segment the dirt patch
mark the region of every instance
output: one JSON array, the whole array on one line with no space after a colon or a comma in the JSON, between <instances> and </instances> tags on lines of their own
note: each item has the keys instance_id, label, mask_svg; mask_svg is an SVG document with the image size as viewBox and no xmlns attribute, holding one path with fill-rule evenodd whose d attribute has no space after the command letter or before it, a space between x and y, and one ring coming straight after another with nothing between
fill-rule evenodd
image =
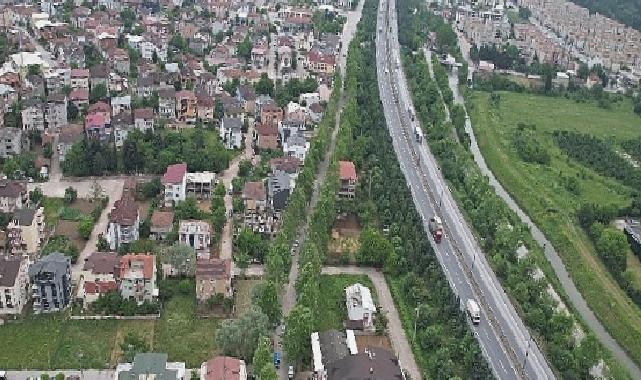
<instances>
[{"instance_id":1,"label":"dirt patch","mask_svg":"<svg viewBox=\"0 0 641 380\"><path fill-rule=\"evenodd\" d=\"M355 335L357 345L359 352L364 351L365 348L372 347L372 348L377 347L384 348L391 351L391 346L390 341L388 337L383 335Z\"/></svg>"},{"instance_id":2,"label":"dirt patch","mask_svg":"<svg viewBox=\"0 0 641 380\"><path fill-rule=\"evenodd\" d=\"M199 200L198 199L197 204L198 209L206 213L210 213L211 211L211 201L209 200Z\"/></svg>"},{"instance_id":3,"label":"dirt patch","mask_svg":"<svg viewBox=\"0 0 641 380\"><path fill-rule=\"evenodd\" d=\"M332 229L332 236L336 233L342 237L346 237L359 238L362 230L361 226L356 215L352 214L345 215L338 215Z\"/></svg>"},{"instance_id":4,"label":"dirt patch","mask_svg":"<svg viewBox=\"0 0 641 380\"><path fill-rule=\"evenodd\" d=\"M80 198L75 200L74 203L70 206L72 207L79 210L84 214L89 214L93 211L96 206L96 203L91 201L87 199L82 199Z\"/></svg>"},{"instance_id":5,"label":"dirt patch","mask_svg":"<svg viewBox=\"0 0 641 380\"><path fill-rule=\"evenodd\" d=\"M328 259L328 264L351 264L355 263L355 253L360 249L359 240L362 228L356 216L352 214L338 215L331 232L331 239L329 243L328 250L329 254Z\"/></svg>"},{"instance_id":6,"label":"dirt patch","mask_svg":"<svg viewBox=\"0 0 641 380\"><path fill-rule=\"evenodd\" d=\"M237 317L245 313L251 306L251 295L253 288L262 280L237 280L234 286L234 302L235 306L234 311L234 315Z\"/></svg>"},{"instance_id":7,"label":"dirt patch","mask_svg":"<svg viewBox=\"0 0 641 380\"><path fill-rule=\"evenodd\" d=\"M81 252L84 248L86 244L85 240L81 238L78 232L78 228L79 222L63 220L59 220L59 221L55 229L55 235L65 236L70 239L70 240L76 247Z\"/></svg>"},{"instance_id":8,"label":"dirt patch","mask_svg":"<svg viewBox=\"0 0 641 380\"><path fill-rule=\"evenodd\" d=\"M141 218L142 219L146 218L148 214L150 206L150 201L148 200L143 200L141 201L137 201L138 205L139 214Z\"/></svg>"}]
</instances>

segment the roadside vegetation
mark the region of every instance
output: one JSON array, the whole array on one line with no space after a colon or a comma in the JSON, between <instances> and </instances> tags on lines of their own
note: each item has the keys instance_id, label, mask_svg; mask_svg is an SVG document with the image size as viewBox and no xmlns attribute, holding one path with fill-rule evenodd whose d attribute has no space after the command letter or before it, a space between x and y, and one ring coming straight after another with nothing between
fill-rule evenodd
<instances>
[{"instance_id":1,"label":"roadside vegetation","mask_svg":"<svg viewBox=\"0 0 641 380\"><path fill-rule=\"evenodd\" d=\"M609 374L616 378L626 378L627 375L609 353L569 310L565 311L551 295L550 288L563 297L563 293L554 276L554 272L531 236L528 229L496 194L478 168L467 150L467 146L458 142L451 133L453 127L457 130L463 129L464 118L452 118L453 122L460 125L453 126L444 118L442 101L434 90L437 83L430 77L423 54L412 55L408 48L405 52L405 68L407 77L413 79L410 83L417 115L422 124L428 144L439 161L439 165L467 219L475 231L480 244L495 272L530 331L558 376L564 378L584 378L589 376L588 371L602 359L607 363ZM528 139L530 128L524 125L519 132L515 123L514 129L505 133L504 140L511 146L520 146L525 149L524 155L529 161L544 162L548 159L544 147L536 140ZM421 4L410 1L400 12L407 12L415 7L422 8ZM453 48L436 43L436 51ZM525 256L517 258L517 249L527 252ZM428 29L434 29L428 18L424 18ZM535 275L539 271L543 276Z\"/></svg>"},{"instance_id":2,"label":"roadside vegetation","mask_svg":"<svg viewBox=\"0 0 641 380\"><path fill-rule=\"evenodd\" d=\"M515 200L547 236L561 256L575 283L593 311L613 336L637 362L641 362L641 308L641 269L638 258L631 253L622 233L607 227L617 215L636 215L640 214L638 187L639 169L621 153L626 152L635 160L637 137L641 131L635 115L618 107L607 110L588 103L578 103L563 98L503 92L494 93L474 92L468 98L469 109L481 151L493 173ZM548 162L535 162L524 159L508 137L526 122L532 138L550 158ZM499 96L499 102L490 99ZM534 112L535 108L547 112Z\"/></svg>"}]
</instances>

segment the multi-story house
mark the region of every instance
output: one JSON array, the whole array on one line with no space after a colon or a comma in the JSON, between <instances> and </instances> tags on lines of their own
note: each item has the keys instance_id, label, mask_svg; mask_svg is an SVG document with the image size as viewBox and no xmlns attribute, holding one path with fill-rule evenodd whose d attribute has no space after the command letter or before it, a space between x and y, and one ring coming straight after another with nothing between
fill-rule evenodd
<instances>
[{"instance_id":1,"label":"multi-story house","mask_svg":"<svg viewBox=\"0 0 641 380\"><path fill-rule=\"evenodd\" d=\"M362 323L362 329L373 329L374 325L373 318L376 312L376 308L372 298L370 289L358 283L345 287L346 303L349 321Z\"/></svg>"},{"instance_id":2,"label":"multi-story house","mask_svg":"<svg viewBox=\"0 0 641 380\"><path fill-rule=\"evenodd\" d=\"M211 226L208 222L200 220L180 220L178 229L179 241L182 244L187 245L193 248L198 252L208 250L211 243L211 235L212 231Z\"/></svg>"},{"instance_id":3,"label":"multi-story house","mask_svg":"<svg viewBox=\"0 0 641 380\"><path fill-rule=\"evenodd\" d=\"M247 182L244 187L242 197L244 204L244 226L255 232L265 234L271 234L272 230L272 217L268 209L266 192L264 184L261 180L256 182Z\"/></svg>"},{"instance_id":4,"label":"multi-story house","mask_svg":"<svg viewBox=\"0 0 641 380\"><path fill-rule=\"evenodd\" d=\"M111 97L111 107L113 116L117 115L123 112L131 112L131 95L125 95L123 96Z\"/></svg>"},{"instance_id":5,"label":"multi-story house","mask_svg":"<svg viewBox=\"0 0 641 380\"><path fill-rule=\"evenodd\" d=\"M358 180L354 163L350 161L339 161L339 181L340 181L338 193L339 197L344 198L354 198L356 190Z\"/></svg>"},{"instance_id":6,"label":"multi-story house","mask_svg":"<svg viewBox=\"0 0 641 380\"><path fill-rule=\"evenodd\" d=\"M104 253L100 252L94 252L86 258L84 266L80 276L80 280L77 297L82 301L85 308L101 296L110 292L118 290L118 285L116 279L116 274L119 268L120 259L117 253L113 252Z\"/></svg>"},{"instance_id":7,"label":"multi-story house","mask_svg":"<svg viewBox=\"0 0 641 380\"><path fill-rule=\"evenodd\" d=\"M158 296L158 289L156 286L156 261L154 255L134 254L129 254L121 257L118 273L118 277L120 280L120 290L121 296L125 299L132 299L141 304L146 301L154 301Z\"/></svg>"},{"instance_id":8,"label":"multi-story house","mask_svg":"<svg viewBox=\"0 0 641 380\"><path fill-rule=\"evenodd\" d=\"M56 252L41 258L31 265L28 270L31 286L33 293L33 309L35 313L45 313L52 312L64 309L70 303L71 293L71 262L69 258L60 253Z\"/></svg>"},{"instance_id":9,"label":"multi-story house","mask_svg":"<svg viewBox=\"0 0 641 380\"><path fill-rule=\"evenodd\" d=\"M184 201L186 197L186 188L187 166L184 162L179 164L169 165L162 179L162 183L164 187L164 192L165 206L171 206L175 202Z\"/></svg>"},{"instance_id":10,"label":"multi-story house","mask_svg":"<svg viewBox=\"0 0 641 380\"><path fill-rule=\"evenodd\" d=\"M197 116L197 99L195 95L192 91L183 90L176 93L176 115L178 120L189 123L195 123Z\"/></svg>"},{"instance_id":11,"label":"multi-story house","mask_svg":"<svg viewBox=\"0 0 641 380\"><path fill-rule=\"evenodd\" d=\"M111 250L117 250L123 244L131 243L139 238L139 226L140 222L137 204L131 195L123 193L123 197L115 202L113 208L108 217L109 221L107 238Z\"/></svg>"},{"instance_id":12,"label":"multi-story house","mask_svg":"<svg viewBox=\"0 0 641 380\"><path fill-rule=\"evenodd\" d=\"M98 85L103 85L107 88L109 88L109 84L110 74L111 70L105 65L101 64L102 65L96 65L89 68L90 72L90 86L93 90L93 88Z\"/></svg>"},{"instance_id":13,"label":"multi-story house","mask_svg":"<svg viewBox=\"0 0 641 380\"><path fill-rule=\"evenodd\" d=\"M275 125L265 125L260 123L255 126L254 133L254 139L255 147L261 150L273 150L278 149L278 127Z\"/></svg>"},{"instance_id":14,"label":"multi-story house","mask_svg":"<svg viewBox=\"0 0 641 380\"><path fill-rule=\"evenodd\" d=\"M17 315L21 313L27 301L29 291L28 268L28 260L22 257L16 256L6 256L0 255L0 315Z\"/></svg>"},{"instance_id":15,"label":"multi-story house","mask_svg":"<svg viewBox=\"0 0 641 380\"><path fill-rule=\"evenodd\" d=\"M0 128L0 157L5 158L15 155L18 155L25 151L29 150L29 141L27 135L23 130L15 128Z\"/></svg>"},{"instance_id":16,"label":"multi-story house","mask_svg":"<svg viewBox=\"0 0 641 380\"><path fill-rule=\"evenodd\" d=\"M174 89L163 89L158 91L159 102L159 106L158 113L160 117L171 120L175 118L176 112L176 93Z\"/></svg>"},{"instance_id":17,"label":"multi-story house","mask_svg":"<svg viewBox=\"0 0 641 380\"><path fill-rule=\"evenodd\" d=\"M114 139L115 145L119 148L123 146L124 142L127 138L128 134L134 127L134 123L133 118L131 112L122 112L112 117L112 125L114 133Z\"/></svg>"},{"instance_id":18,"label":"multi-story house","mask_svg":"<svg viewBox=\"0 0 641 380\"><path fill-rule=\"evenodd\" d=\"M40 131L44 131L45 126L44 121L44 109L42 100L38 98L33 98L26 100L23 104L23 108L21 112L22 120L22 126L23 130L28 131L35 130Z\"/></svg>"},{"instance_id":19,"label":"multi-story house","mask_svg":"<svg viewBox=\"0 0 641 380\"><path fill-rule=\"evenodd\" d=\"M43 74L45 81L45 83L48 94L52 94L62 92L63 87L70 86L71 82L71 69L59 68L61 69L51 69L44 72Z\"/></svg>"},{"instance_id":20,"label":"multi-story house","mask_svg":"<svg viewBox=\"0 0 641 380\"><path fill-rule=\"evenodd\" d=\"M55 93L48 96L44 111L45 127L51 131L58 131L62 128L65 127L68 121L67 116L67 97L62 93Z\"/></svg>"},{"instance_id":21,"label":"multi-story house","mask_svg":"<svg viewBox=\"0 0 641 380\"><path fill-rule=\"evenodd\" d=\"M283 119L284 114L283 109L278 107L275 103L271 102L261 106L260 120L262 124L267 125L278 125Z\"/></svg>"},{"instance_id":22,"label":"multi-story house","mask_svg":"<svg viewBox=\"0 0 641 380\"><path fill-rule=\"evenodd\" d=\"M188 379L185 364L184 362L168 362L168 355L159 353L137 353L134 358L133 363L119 363L116 368L114 380L184 380Z\"/></svg>"},{"instance_id":23,"label":"multi-story house","mask_svg":"<svg viewBox=\"0 0 641 380\"><path fill-rule=\"evenodd\" d=\"M11 213L26 206L28 202L28 194L27 187L25 182L10 180L0 180L0 211L6 213Z\"/></svg>"},{"instance_id":24,"label":"multi-story house","mask_svg":"<svg viewBox=\"0 0 641 380\"><path fill-rule=\"evenodd\" d=\"M244 360L241 360L237 358L226 356L217 356L209 360L202 363L200 369L200 376L199 380L248 380L247 371L247 367Z\"/></svg>"},{"instance_id":25,"label":"multi-story house","mask_svg":"<svg viewBox=\"0 0 641 380\"><path fill-rule=\"evenodd\" d=\"M231 260L227 259L211 259L207 260L197 260L195 276L196 278L196 292L197 300L202 303L205 302L217 294L222 294L226 297L231 297L233 293L231 283Z\"/></svg>"},{"instance_id":26,"label":"multi-story house","mask_svg":"<svg viewBox=\"0 0 641 380\"><path fill-rule=\"evenodd\" d=\"M85 124L84 126L87 137L100 140L101 141L108 141L110 138L112 130L111 126L103 114L99 113L91 113L85 116Z\"/></svg>"},{"instance_id":27,"label":"multi-story house","mask_svg":"<svg viewBox=\"0 0 641 380\"><path fill-rule=\"evenodd\" d=\"M285 156L295 157L302 162L306 161L305 160L306 154L310 147L310 143L303 136L297 135L293 135L286 139L283 144L283 151Z\"/></svg>"},{"instance_id":28,"label":"multi-story house","mask_svg":"<svg viewBox=\"0 0 641 380\"><path fill-rule=\"evenodd\" d=\"M66 154L71 148L73 144L82 140L84 135L84 129L82 125L78 124L71 124L66 127L62 129L59 135L58 140L58 144L57 148L59 153L59 161L64 162Z\"/></svg>"},{"instance_id":29,"label":"multi-story house","mask_svg":"<svg viewBox=\"0 0 641 380\"><path fill-rule=\"evenodd\" d=\"M72 89L89 89L89 85L90 71L87 69L72 69L71 72L70 85Z\"/></svg>"},{"instance_id":30,"label":"multi-story house","mask_svg":"<svg viewBox=\"0 0 641 380\"><path fill-rule=\"evenodd\" d=\"M309 51L306 57L305 64L306 68L314 73L321 74L333 74L336 64L336 58L334 54L317 48L313 48L313 49Z\"/></svg>"},{"instance_id":31,"label":"multi-story house","mask_svg":"<svg viewBox=\"0 0 641 380\"><path fill-rule=\"evenodd\" d=\"M291 192L291 178L287 172L280 170L276 170L268 175L268 196L269 204L274 213L279 215L284 209L287 203L287 201Z\"/></svg>"},{"instance_id":32,"label":"multi-story house","mask_svg":"<svg viewBox=\"0 0 641 380\"><path fill-rule=\"evenodd\" d=\"M198 119L206 122L214 120L215 107L215 103L214 98L208 95L197 96L197 113Z\"/></svg>"},{"instance_id":33,"label":"multi-story house","mask_svg":"<svg viewBox=\"0 0 641 380\"><path fill-rule=\"evenodd\" d=\"M223 118L219 130L220 137L227 149L240 149L242 145L242 121L238 118Z\"/></svg>"},{"instance_id":34,"label":"multi-story house","mask_svg":"<svg viewBox=\"0 0 641 380\"><path fill-rule=\"evenodd\" d=\"M89 105L89 90L85 88L78 88L72 90L69 94L68 101L74 104L78 110L86 109Z\"/></svg>"},{"instance_id":35,"label":"multi-story house","mask_svg":"<svg viewBox=\"0 0 641 380\"><path fill-rule=\"evenodd\" d=\"M164 240L167 236L173 229L173 225L174 213L171 211L160 211L156 210L152 215L151 219L150 228L150 239L155 240Z\"/></svg>"},{"instance_id":36,"label":"multi-story house","mask_svg":"<svg viewBox=\"0 0 641 380\"><path fill-rule=\"evenodd\" d=\"M125 49L116 48L114 49L110 49L107 54L109 60L116 72L123 74L129 74L130 68L130 61L128 53Z\"/></svg>"},{"instance_id":37,"label":"multi-story house","mask_svg":"<svg viewBox=\"0 0 641 380\"><path fill-rule=\"evenodd\" d=\"M134 111L134 124L135 128L143 132L150 130L153 132L154 128L154 114L153 109L149 108L139 108Z\"/></svg>"},{"instance_id":38,"label":"multi-story house","mask_svg":"<svg viewBox=\"0 0 641 380\"><path fill-rule=\"evenodd\" d=\"M24 208L15 210L13 219L8 225L6 229L7 233L7 246L12 254L35 255L40 249L45 236L45 224L43 212L43 207L36 209L28 209Z\"/></svg>"},{"instance_id":39,"label":"multi-story house","mask_svg":"<svg viewBox=\"0 0 641 380\"><path fill-rule=\"evenodd\" d=\"M255 114L256 104L256 95L254 87L250 85L241 85L237 87L236 93L236 97L240 102L246 113L251 114Z\"/></svg>"},{"instance_id":40,"label":"multi-story house","mask_svg":"<svg viewBox=\"0 0 641 380\"><path fill-rule=\"evenodd\" d=\"M216 182L216 177L215 173L206 171L208 172L203 172L187 173L186 178L186 196L190 196L202 200L210 199Z\"/></svg>"}]
</instances>

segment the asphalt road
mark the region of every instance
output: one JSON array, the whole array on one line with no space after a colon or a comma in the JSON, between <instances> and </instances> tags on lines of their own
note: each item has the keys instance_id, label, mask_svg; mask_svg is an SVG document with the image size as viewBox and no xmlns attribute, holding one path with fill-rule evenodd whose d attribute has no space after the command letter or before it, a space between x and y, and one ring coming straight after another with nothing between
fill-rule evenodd
<instances>
[{"instance_id":1,"label":"asphalt road","mask_svg":"<svg viewBox=\"0 0 641 380\"><path fill-rule=\"evenodd\" d=\"M407 110L413 108L404 76L400 67L400 49L398 44L395 0L389 0L389 13L387 0L381 0L378 19L377 52L377 64L380 93L389 130L398 159L412 193L417 208L427 231L427 220L437 213L444 221L445 235L439 246L430 240L452 288L464 303L467 298L474 298L480 303L482 312L480 325L472 327L483 353L495 375L502 379L524 378L551 379L554 375L542 354L514 309L481 251L454 200L426 144L416 144Z\"/></svg>"}]
</instances>

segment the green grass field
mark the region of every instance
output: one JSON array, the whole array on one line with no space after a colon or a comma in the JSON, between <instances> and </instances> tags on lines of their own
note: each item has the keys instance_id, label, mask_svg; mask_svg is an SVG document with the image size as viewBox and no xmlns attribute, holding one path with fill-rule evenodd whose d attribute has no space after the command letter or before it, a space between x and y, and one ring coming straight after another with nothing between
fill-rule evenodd
<instances>
[{"instance_id":1,"label":"green grass field","mask_svg":"<svg viewBox=\"0 0 641 380\"><path fill-rule=\"evenodd\" d=\"M561 256L575 283L594 312L619 343L626 349L637 362L641 364L641 309L633 303L612 277L596 255L591 241L575 221L574 212L585 202L623 206L628 204L631 190L613 179L605 178L569 159L554 144L551 134L554 130L574 130L588 133L614 142L641 135L641 119L632 112L629 100L615 104L609 111L587 103L579 103L563 98L501 92L499 109L489 106L489 93L475 92L470 97L470 113L479 145L487 163L495 175L506 189L550 239ZM512 145L510 136L519 123L534 124L536 128L534 135L550 153L551 159L549 166L528 163L521 160ZM628 267L637 284L641 283L641 264L630 254ZM575 177L579 184L579 193L572 193L564 187L563 177Z\"/></svg>"},{"instance_id":2,"label":"green grass field","mask_svg":"<svg viewBox=\"0 0 641 380\"><path fill-rule=\"evenodd\" d=\"M175 296L165 305L160 321L116 321L112 320L94 321L73 321L64 319L62 314L42 316L32 316L25 319L0 326L0 341L5 349L0 350L0 369L38 369L47 370L73 368L107 368L115 366L120 358L120 343L128 331L134 331L146 339L153 351L168 353L170 360L185 361L188 367L197 367L216 353L215 334L220 322L218 318L206 319L197 319L195 312L195 300L181 296Z\"/></svg>"},{"instance_id":3,"label":"green grass field","mask_svg":"<svg viewBox=\"0 0 641 380\"><path fill-rule=\"evenodd\" d=\"M325 331L331 329L343 330L343 323L347 318L347 311L345 301L345 288L351 284L360 283L369 288L374 299L375 304L377 304L377 295L374 287L370 279L365 275L322 275L320 282L320 292L323 296L319 299L319 310L323 310L323 314L320 322L319 331Z\"/></svg>"}]
</instances>

